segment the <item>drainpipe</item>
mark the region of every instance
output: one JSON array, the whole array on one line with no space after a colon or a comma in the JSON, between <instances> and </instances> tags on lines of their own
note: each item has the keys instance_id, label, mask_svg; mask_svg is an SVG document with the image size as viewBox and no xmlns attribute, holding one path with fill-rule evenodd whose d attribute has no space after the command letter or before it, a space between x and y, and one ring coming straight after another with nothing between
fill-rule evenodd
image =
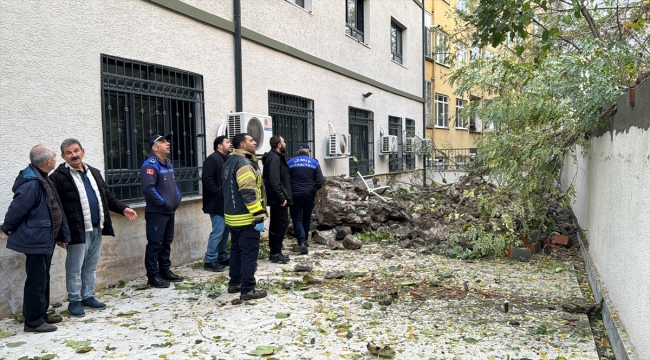
<instances>
[{"instance_id":1,"label":"drainpipe","mask_svg":"<svg viewBox=\"0 0 650 360\"><path fill-rule=\"evenodd\" d=\"M422 117L423 123L422 122L423 130L422 134L424 139L426 139L426 103L427 99L424 98L426 94L426 82L424 77L426 69L425 68L426 60L424 55L427 48L426 40L428 35L426 33L427 29L424 25L425 19L425 9L423 1L422 12L422 19L421 23L423 40L422 44L423 46L421 55L422 61L422 92L424 101L422 109L423 119ZM425 158L428 154L423 154L423 187L426 187L426 177L427 173L426 166L426 162Z\"/></svg>"},{"instance_id":2,"label":"drainpipe","mask_svg":"<svg viewBox=\"0 0 650 360\"><path fill-rule=\"evenodd\" d=\"M242 63L241 33L241 0L233 0L234 14L234 24L235 28L234 39L235 80L236 112L242 112L243 108Z\"/></svg>"}]
</instances>

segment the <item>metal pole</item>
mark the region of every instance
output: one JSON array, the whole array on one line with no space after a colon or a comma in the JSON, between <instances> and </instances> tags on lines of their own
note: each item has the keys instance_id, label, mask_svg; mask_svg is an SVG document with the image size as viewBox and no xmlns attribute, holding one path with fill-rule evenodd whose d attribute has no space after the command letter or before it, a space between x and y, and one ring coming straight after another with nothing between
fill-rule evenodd
<instances>
[{"instance_id":1,"label":"metal pole","mask_svg":"<svg viewBox=\"0 0 650 360\"><path fill-rule=\"evenodd\" d=\"M234 49L235 71L235 83L236 101L235 112L243 112L243 101L242 68L241 27L241 0L233 0L234 10L234 23L235 27L234 40Z\"/></svg>"}]
</instances>

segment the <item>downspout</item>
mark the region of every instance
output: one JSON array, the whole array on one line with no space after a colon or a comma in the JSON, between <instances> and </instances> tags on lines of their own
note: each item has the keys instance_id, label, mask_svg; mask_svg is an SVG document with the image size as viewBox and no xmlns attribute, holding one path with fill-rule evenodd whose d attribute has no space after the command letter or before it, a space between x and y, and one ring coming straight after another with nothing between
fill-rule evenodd
<instances>
[{"instance_id":1,"label":"downspout","mask_svg":"<svg viewBox=\"0 0 650 360\"><path fill-rule=\"evenodd\" d=\"M424 100L423 105L422 112L423 116L423 120L422 127L423 125L423 130L422 134L424 139L426 139L426 105L427 99L425 98L426 94L426 80L425 82L426 68L425 70L426 59L424 55L426 51L427 47L426 41L427 37L426 31L429 30L424 26L425 18L425 10L424 3L423 1L422 12L422 19L421 23L423 40L421 45L423 46L421 55L422 61L422 96ZM427 173L426 166L426 160L427 154L423 154L423 187L426 187L426 177Z\"/></svg>"},{"instance_id":2,"label":"downspout","mask_svg":"<svg viewBox=\"0 0 650 360\"><path fill-rule=\"evenodd\" d=\"M235 62L234 66L235 74L235 91L236 101L235 112L243 112L242 67L242 50L241 45L242 41L241 32L241 0L233 0L234 14L234 24L235 28L234 37L234 58Z\"/></svg>"}]
</instances>

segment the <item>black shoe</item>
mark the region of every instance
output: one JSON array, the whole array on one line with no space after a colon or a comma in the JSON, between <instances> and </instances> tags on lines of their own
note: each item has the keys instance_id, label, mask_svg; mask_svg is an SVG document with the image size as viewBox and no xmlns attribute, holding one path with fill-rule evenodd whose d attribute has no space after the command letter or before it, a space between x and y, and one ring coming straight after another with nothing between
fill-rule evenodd
<instances>
[{"instance_id":1,"label":"black shoe","mask_svg":"<svg viewBox=\"0 0 650 360\"><path fill-rule=\"evenodd\" d=\"M308 254L308 248L306 243L302 243L298 246L300 246L300 254Z\"/></svg>"},{"instance_id":2,"label":"black shoe","mask_svg":"<svg viewBox=\"0 0 650 360\"><path fill-rule=\"evenodd\" d=\"M239 293L241 290L241 284L237 285L234 286L230 285L229 284L227 291L230 294Z\"/></svg>"},{"instance_id":3,"label":"black shoe","mask_svg":"<svg viewBox=\"0 0 650 360\"><path fill-rule=\"evenodd\" d=\"M166 288L170 286L169 282L164 279L158 274L155 275L149 278L148 283L151 287L160 288Z\"/></svg>"},{"instance_id":4,"label":"black shoe","mask_svg":"<svg viewBox=\"0 0 650 360\"><path fill-rule=\"evenodd\" d=\"M221 261L217 262L220 264L224 266L229 266L229 257L228 259Z\"/></svg>"},{"instance_id":5,"label":"black shoe","mask_svg":"<svg viewBox=\"0 0 650 360\"><path fill-rule=\"evenodd\" d=\"M245 294L240 295L240 299L243 301L263 298L267 296L267 292L264 290L258 290L254 289L249 292Z\"/></svg>"},{"instance_id":6,"label":"black shoe","mask_svg":"<svg viewBox=\"0 0 650 360\"><path fill-rule=\"evenodd\" d=\"M61 315L55 314L51 314L53 315L48 315L48 317L44 319L46 323L51 324L60 323L62 320L63 319Z\"/></svg>"},{"instance_id":7,"label":"black shoe","mask_svg":"<svg viewBox=\"0 0 650 360\"><path fill-rule=\"evenodd\" d=\"M24 332L35 332L39 333L46 332L52 332L57 330L57 327L53 325L46 322L37 327L38 328L31 328L26 325L24 325Z\"/></svg>"},{"instance_id":8,"label":"black shoe","mask_svg":"<svg viewBox=\"0 0 650 360\"><path fill-rule=\"evenodd\" d=\"M225 270L225 266L215 261L211 262L208 262L204 263L203 269L208 271L217 272L222 272Z\"/></svg>"},{"instance_id":9,"label":"black shoe","mask_svg":"<svg viewBox=\"0 0 650 360\"><path fill-rule=\"evenodd\" d=\"M284 255L280 253L276 254L273 254L271 255L269 260L273 263L280 263L285 264L289 262L290 261L289 257Z\"/></svg>"},{"instance_id":10,"label":"black shoe","mask_svg":"<svg viewBox=\"0 0 650 360\"><path fill-rule=\"evenodd\" d=\"M170 270L165 270L167 271L161 271L160 273L160 277L161 277L165 280L172 282L180 282L184 281L184 278L174 273Z\"/></svg>"}]
</instances>

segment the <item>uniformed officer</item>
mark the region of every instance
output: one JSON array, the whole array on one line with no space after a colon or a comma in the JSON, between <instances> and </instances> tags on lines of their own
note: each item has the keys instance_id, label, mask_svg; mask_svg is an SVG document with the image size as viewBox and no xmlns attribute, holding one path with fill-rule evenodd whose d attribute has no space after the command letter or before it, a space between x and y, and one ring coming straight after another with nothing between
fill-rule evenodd
<instances>
[{"instance_id":1,"label":"uniformed officer","mask_svg":"<svg viewBox=\"0 0 650 360\"><path fill-rule=\"evenodd\" d=\"M157 134L148 139L152 154L144 163L141 168L141 183L146 202L145 213L147 242L145 258L145 267L147 272L148 284L153 287L164 288L168 287L170 282L182 282L184 278L175 274L170 270L171 264L170 258L171 246L174 234L174 222L175 212L181 202L181 195L175 181L174 170L171 161L166 158L170 153L170 145L171 135L162 136Z\"/></svg>"}]
</instances>

